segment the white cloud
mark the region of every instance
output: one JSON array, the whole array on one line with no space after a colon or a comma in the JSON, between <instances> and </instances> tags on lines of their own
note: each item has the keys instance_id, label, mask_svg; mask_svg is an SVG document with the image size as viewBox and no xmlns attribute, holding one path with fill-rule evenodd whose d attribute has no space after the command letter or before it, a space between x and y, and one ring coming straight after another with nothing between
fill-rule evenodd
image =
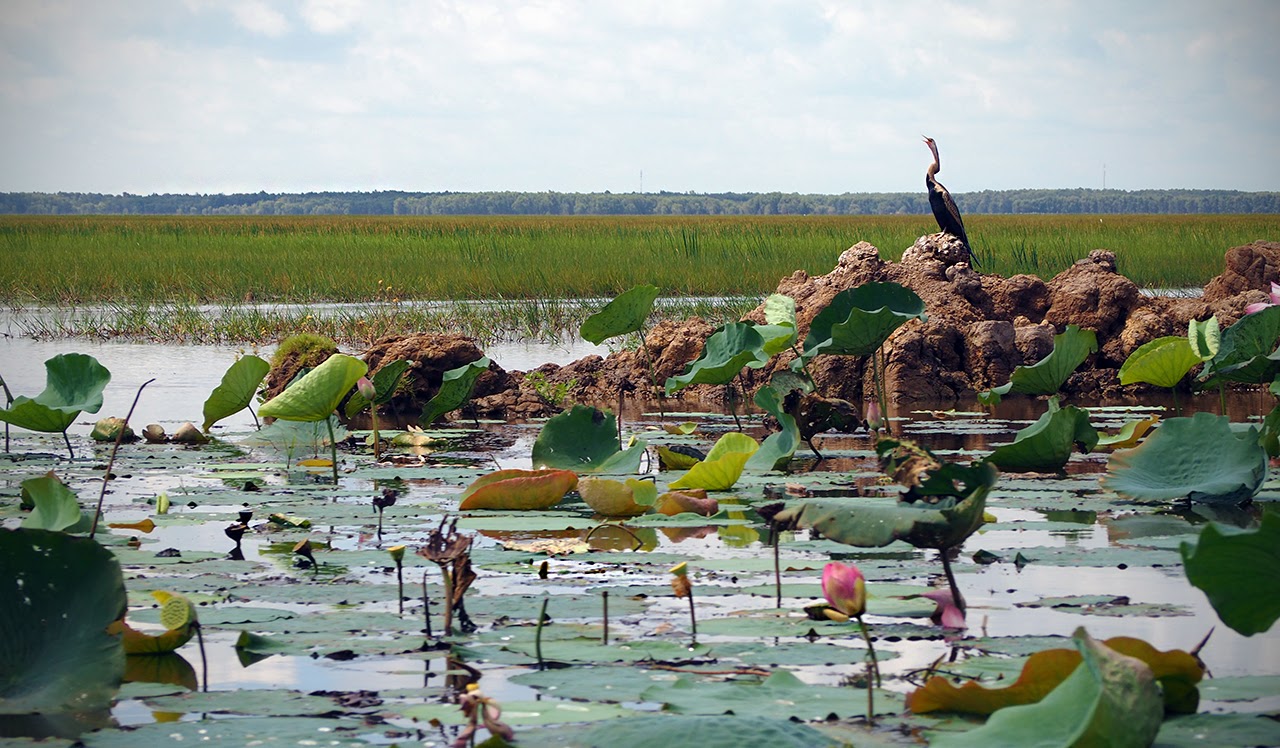
<instances>
[{"instance_id":1,"label":"white cloud","mask_svg":"<svg viewBox=\"0 0 1280 748\"><path fill-rule=\"evenodd\" d=\"M278 37L290 31L290 25L285 16L264 2L256 0L243 0L230 5L230 11L236 22L248 31L270 37Z\"/></svg>"}]
</instances>

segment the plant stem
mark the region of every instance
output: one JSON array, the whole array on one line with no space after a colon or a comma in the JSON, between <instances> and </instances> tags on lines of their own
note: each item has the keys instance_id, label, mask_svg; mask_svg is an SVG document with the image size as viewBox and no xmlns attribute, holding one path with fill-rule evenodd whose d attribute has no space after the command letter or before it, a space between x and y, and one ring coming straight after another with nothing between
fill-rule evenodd
<instances>
[{"instance_id":1,"label":"plant stem","mask_svg":"<svg viewBox=\"0 0 1280 748\"><path fill-rule=\"evenodd\" d=\"M443 623L444 636L449 637L453 636L452 627L453 597L452 582L452 578L447 566L447 564L440 564L443 580L445 603Z\"/></svg>"},{"instance_id":2,"label":"plant stem","mask_svg":"<svg viewBox=\"0 0 1280 748\"><path fill-rule=\"evenodd\" d=\"M102 508L108 483L111 478L111 472L117 453L130 419L135 409L143 389L156 379L152 378L143 383L138 389L133 402L125 418L118 431L103 479L102 486L89 533L89 539L94 538ZM70 450L70 444L68 439L68 447ZM67 433L64 431L64 439Z\"/></svg>"},{"instance_id":3,"label":"plant stem","mask_svg":"<svg viewBox=\"0 0 1280 748\"><path fill-rule=\"evenodd\" d=\"M325 420L328 431L330 441L333 478L335 489L339 483L338 475L336 445L336 439L332 423L332 416L328 416Z\"/></svg>"},{"instance_id":4,"label":"plant stem","mask_svg":"<svg viewBox=\"0 0 1280 748\"><path fill-rule=\"evenodd\" d=\"M945 575L949 584L955 604L963 613L967 611L967 607L963 597L960 591L950 564L949 555L949 549L939 549L940 553Z\"/></svg>"},{"instance_id":5,"label":"plant stem","mask_svg":"<svg viewBox=\"0 0 1280 748\"><path fill-rule=\"evenodd\" d=\"M776 596L776 608L781 609L781 601L782 595L781 588L779 551L780 533L779 528L771 521L770 526L772 538Z\"/></svg>"},{"instance_id":6,"label":"plant stem","mask_svg":"<svg viewBox=\"0 0 1280 748\"><path fill-rule=\"evenodd\" d=\"M548 597L544 597L542 603L541 608L537 622L535 634L535 652L537 660L537 666L539 671L545 669L542 654L542 631L549 599Z\"/></svg>"},{"instance_id":7,"label":"plant stem","mask_svg":"<svg viewBox=\"0 0 1280 748\"><path fill-rule=\"evenodd\" d=\"M6 407L11 406L14 399L7 385L2 377L0 377L0 387L4 392L6 400ZM7 454L10 450L10 425L6 420L5 425L5 451Z\"/></svg>"},{"instance_id":8,"label":"plant stem","mask_svg":"<svg viewBox=\"0 0 1280 748\"><path fill-rule=\"evenodd\" d=\"M374 445L374 452L375 462L380 461L380 445L379 432L377 418L377 404L371 405L371 414Z\"/></svg>"},{"instance_id":9,"label":"plant stem","mask_svg":"<svg viewBox=\"0 0 1280 748\"><path fill-rule=\"evenodd\" d=\"M201 657L203 679L202 690L208 692L208 669L206 652L203 640L202 628L198 621L194 625Z\"/></svg>"},{"instance_id":10,"label":"plant stem","mask_svg":"<svg viewBox=\"0 0 1280 748\"><path fill-rule=\"evenodd\" d=\"M424 570L422 581L422 595L424 610L425 634L428 639L433 638L431 624L429 608L429 599L427 589L427 572Z\"/></svg>"},{"instance_id":11,"label":"plant stem","mask_svg":"<svg viewBox=\"0 0 1280 748\"><path fill-rule=\"evenodd\" d=\"M874 695L874 688L880 687L881 683L877 660L868 629L860 615L857 619L867 646L870 658L868 665L867 692L867 723L871 726L875 725Z\"/></svg>"},{"instance_id":12,"label":"plant stem","mask_svg":"<svg viewBox=\"0 0 1280 748\"><path fill-rule=\"evenodd\" d=\"M396 561L398 589L398 601L399 615L403 616L404 608L404 594L403 573L402 562Z\"/></svg>"},{"instance_id":13,"label":"plant stem","mask_svg":"<svg viewBox=\"0 0 1280 748\"><path fill-rule=\"evenodd\" d=\"M603 627L602 646L608 646L608 590L602 590L603 618Z\"/></svg>"},{"instance_id":14,"label":"plant stem","mask_svg":"<svg viewBox=\"0 0 1280 748\"><path fill-rule=\"evenodd\" d=\"M697 633L694 597L692 586L691 584L688 591L688 595L691 623L691 631L692 643L696 645L696 637Z\"/></svg>"}]
</instances>

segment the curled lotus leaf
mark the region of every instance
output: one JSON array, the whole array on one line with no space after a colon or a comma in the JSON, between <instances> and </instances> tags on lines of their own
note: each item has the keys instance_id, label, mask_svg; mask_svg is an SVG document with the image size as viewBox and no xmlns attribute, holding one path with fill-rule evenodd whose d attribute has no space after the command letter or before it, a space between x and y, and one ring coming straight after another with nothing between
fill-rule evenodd
<instances>
[{"instance_id":1,"label":"curled lotus leaf","mask_svg":"<svg viewBox=\"0 0 1280 748\"><path fill-rule=\"evenodd\" d=\"M110 633L122 633L122 643L125 653L129 655L156 655L174 652L193 638L198 621L196 609L189 599L181 595L158 590L151 593L161 605L160 620L166 631L155 635L134 629L123 619L116 622L108 629Z\"/></svg>"},{"instance_id":2,"label":"curled lotus leaf","mask_svg":"<svg viewBox=\"0 0 1280 748\"><path fill-rule=\"evenodd\" d=\"M1142 440L1160 420L1159 416L1154 415L1147 418L1126 422L1116 434L1107 435L1100 432L1097 447L1104 449L1124 449L1131 448L1139 444Z\"/></svg>"},{"instance_id":3,"label":"curled lotus leaf","mask_svg":"<svg viewBox=\"0 0 1280 748\"><path fill-rule=\"evenodd\" d=\"M610 338L638 331L642 328L652 310L656 299L660 293L660 289L656 286L644 284L632 288L613 299L600 310L586 319L581 326L579 331L582 338L598 346Z\"/></svg>"},{"instance_id":4,"label":"curled lotus leaf","mask_svg":"<svg viewBox=\"0 0 1280 748\"><path fill-rule=\"evenodd\" d=\"M534 442L531 453L533 466L589 472L599 469L605 462L620 451L616 419L613 413L582 405L574 405L571 409L548 419Z\"/></svg>"},{"instance_id":5,"label":"curled lotus leaf","mask_svg":"<svg viewBox=\"0 0 1280 748\"><path fill-rule=\"evenodd\" d=\"M703 489L684 489L686 490L669 491L660 495L654 505L655 511L664 515L671 516L683 513L691 513L708 517L715 514L720 510L718 501L707 496L707 491Z\"/></svg>"},{"instance_id":6,"label":"curled lotus leaf","mask_svg":"<svg viewBox=\"0 0 1280 748\"><path fill-rule=\"evenodd\" d=\"M1074 406L1059 407L1056 397L1050 399L1048 409L1034 424L1016 433L1014 442L997 447L988 458L993 463L1002 470L1009 472L1054 472L1062 470L1070 458L1074 447L1086 453L1096 446L1099 434L1090 424L1088 411Z\"/></svg>"},{"instance_id":7,"label":"curled lotus leaf","mask_svg":"<svg viewBox=\"0 0 1280 748\"><path fill-rule=\"evenodd\" d=\"M1206 386L1213 386L1223 381L1230 381L1265 384L1273 381L1280 373L1280 306L1270 306L1252 314L1248 314L1221 333L1218 351L1207 363L1200 377Z\"/></svg>"},{"instance_id":8,"label":"curled lotus leaf","mask_svg":"<svg viewBox=\"0 0 1280 748\"><path fill-rule=\"evenodd\" d=\"M737 322L724 325L712 333L705 342L701 355L691 363L683 374L666 379L665 388L668 395L692 384L708 384L721 385L729 383L746 367L761 368L767 363L769 356L764 349L765 339L755 325L749 322Z\"/></svg>"},{"instance_id":9,"label":"curled lotus leaf","mask_svg":"<svg viewBox=\"0 0 1280 748\"><path fill-rule=\"evenodd\" d=\"M653 507L657 496L657 489L653 481L630 478L622 480L594 477L582 477L577 484L578 491L584 502L598 514L608 517L631 517L646 513Z\"/></svg>"},{"instance_id":10,"label":"curled lotus leaf","mask_svg":"<svg viewBox=\"0 0 1280 748\"><path fill-rule=\"evenodd\" d=\"M382 366L372 375L371 382L374 388L374 398L373 403L358 389L351 395L344 407L344 414L350 419L371 406L383 405L390 402L404 375L411 366L411 362L404 359L398 359Z\"/></svg>"},{"instance_id":11,"label":"curled lotus leaf","mask_svg":"<svg viewBox=\"0 0 1280 748\"><path fill-rule=\"evenodd\" d=\"M480 477L465 490L461 497L460 510L486 509L515 510L544 509L555 505L578 484L578 477L574 472L566 470L537 470L505 469Z\"/></svg>"},{"instance_id":12,"label":"curled lotus leaf","mask_svg":"<svg viewBox=\"0 0 1280 748\"><path fill-rule=\"evenodd\" d=\"M1227 417L1199 411L1192 416L1165 419L1152 435L1135 448L1114 453L1109 460L1106 475L1100 480L1103 487L1129 498L1143 500L1174 500L1187 499L1212 503L1238 503L1248 500L1259 490L1267 475L1267 457L1265 449L1258 443L1258 431L1253 427L1240 431L1233 430Z\"/></svg>"},{"instance_id":13,"label":"curled lotus leaf","mask_svg":"<svg viewBox=\"0 0 1280 748\"><path fill-rule=\"evenodd\" d=\"M65 432L81 412L97 413L103 404L103 393L111 378L110 372L93 357L85 354L71 353L55 356L45 361L46 373L46 388L34 398L18 395L7 408L0 408L0 420L31 431L50 433Z\"/></svg>"},{"instance_id":14,"label":"curled lotus leaf","mask_svg":"<svg viewBox=\"0 0 1280 748\"><path fill-rule=\"evenodd\" d=\"M419 420L419 425L425 428L429 426L445 414L463 406L471 396L478 378L490 368L491 360L485 356L477 360L444 372L439 390L425 406Z\"/></svg>"},{"instance_id":15,"label":"curled lotus leaf","mask_svg":"<svg viewBox=\"0 0 1280 748\"><path fill-rule=\"evenodd\" d=\"M206 433L216 422L239 412L249 405L257 389L270 370L270 366L266 360L254 355L246 355L234 362L223 375L219 384L210 394L203 405L203 419L202 431Z\"/></svg>"},{"instance_id":16,"label":"curled lotus leaf","mask_svg":"<svg viewBox=\"0 0 1280 748\"><path fill-rule=\"evenodd\" d=\"M345 354L334 354L259 408L259 414L264 417L290 421L313 422L326 420L336 409L341 401L367 371L367 365L359 359Z\"/></svg>"},{"instance_id":17,"label":"curled lotus leaf","mask_svg":"<svg viewBox=\"0 0 1280 748\"><path fill-rule=\"evenodd\" d=\"M1075 325L1068 325L1064 332L1055 336L1053 350L1036 364L1016 367L1008 383L977 395L980 401L987 404L999 403L1003 396L1013 393L1032 395L1053 395L1087 357L1098 350L1096 333L1091 330L1083 330Z\"/></svg>"},{"instance_id":18,"label":"curled lotus leaf","mask_svg":"<svg viewBox=\"0 0 1280 748\"><path fill-rule=\"evenodd\" d=\"M1280 512L1272 509L1264 512L1260 525L1254 530L1244 530L1216 523L1209 523L1201 532L1197 544L1183 542L1181 549L1186 574L1190 583L1204 592L1221 620L1238 633L1248 637L1269 630L1280 615Z\"/></svg>"},{"instance_id":19,"label":"curled lotus leaf","mask_svg":"<svg viewBox=\"0 0 1280 748\"><path fill-rule=\"evenodd\" d=\"M759 448L759 444L751 437L740 432L730 432L723 435L707 454L706 459L694 465L682 476L668 485L670 489L700 488L713 491L730 489L739 479L748 460Z\"/></svg>"},{"instance_id":20,"label":"curled lotus leaf","mask_svg":"<svg viewBox=\"0 0 1280 748\"><path fill-rule=\"evenodd\" d=\"M911 319L926 319L924 302L916 293L902 285L891 283L868 283L839 292L813 319L803 345L803 358L808 360L821 353L843 355L866 356L875 352L896 329Z\"/></svg>"},{"instance_id":21,"label":"curled lotus leaf","mask_svg":"<svg viewBox=\"0 0 1280 748\"><path fill-rule=\"evenodd\" d=\"M1121 366L1118 375L1122 385L1146 383L1161 387L1175 387L1194 366L1203 361L1193 348L1189 339L1183 336L1165 336L1147 342L1132 352Z\"/></svg>"},{"instance_id":22,"label":"curled lotus leaf","mask_svg":"<svg viewBox=\"0 0 1280 748\"><path fill-rule=\"evenodd\" d=\"M88 532L92 525L93 512L81 510L76 494L58 479L51 470L46 475L26 480L21 483L21 492L24 502L29 499L33 508L22 524L23 528L79 533Z\"/></svg>"},{"instance_id":23,"label":"curled lotus leaf","mask_svg":"<svg viewBox=\"0 0 1280 748\"><path fill-rule=\"evenodd\" d=\"M972 680L956 687L948 677L936 675L906 697L907 708L917 714L941 711L981 715L987 715L1005 707L1038 702L1070 676L1083 661L1078 649L1055 648L1034 653L1026 660L1016 682L1003 688L987 688ZM1148 665L1161 685L1166 713L1195 713L1199 703L1198 684L1204 676L1204 668L1196 657L1183 650L1160 651L1144 640L1130 637L1114 637L1103 642L1109 648L1121 654L1139 659Z\"/></svg>"}]
</instances>

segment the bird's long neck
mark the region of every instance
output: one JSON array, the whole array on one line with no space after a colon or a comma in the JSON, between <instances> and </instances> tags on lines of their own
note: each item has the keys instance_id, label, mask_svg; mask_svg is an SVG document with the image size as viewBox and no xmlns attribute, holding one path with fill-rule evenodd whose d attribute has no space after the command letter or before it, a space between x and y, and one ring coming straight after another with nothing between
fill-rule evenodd
<instances>
[{"instance_id":1,"label":"bird's long neck","mask_svg":"<svg viewBox=\"0 0 1280 748\"><path fill-rule=\"evenodd\" d=\"M927 177L934 177L940 170L940 160L936 150L932 150L934 159L930 166L927 168Z\"/></svg>"}]
</instances>

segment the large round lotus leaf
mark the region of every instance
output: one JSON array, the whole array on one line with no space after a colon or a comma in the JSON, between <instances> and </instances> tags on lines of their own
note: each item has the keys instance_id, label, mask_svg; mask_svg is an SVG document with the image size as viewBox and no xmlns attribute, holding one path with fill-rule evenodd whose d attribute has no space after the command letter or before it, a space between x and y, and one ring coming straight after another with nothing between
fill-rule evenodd
<instances>
[{"instance_id":1,"label":"large round lotus leaf","mask_svg":"<svg viewBox=\"0 0 1280 748\"><path fill-rule=\"evenodd\" d=\"M425 428L429 426L441 416L464 405L470 397L478 377L488 369L491 363L487 356L447 371L443 375L440 389L424 407L418 423Z\"/></svg>"},{"instance_id":2,"label":"large round lotus leaf","mask_svg":"<svg viewBox=\"0 0 1280 748\"><path fill-rule=\"evenodd\" d=\"M586 746L608 746L612 748L651 748L655 746L697 746L701 748L820 748L838 745L839 742L804 724L787 720L746 714L732 715L694 716L656 715L611 720L591 726L575 734L581 736L571 744Z\"/></svg>"},{"instance_id":3,"label":"large round lotus leaf","mask_svg":"<svg viewBox=\"0 0 1280 748\"><path fill-rule=\"evenodd\" d=\"M1209 387L1220 380L1268 384L1280 373L1280 349L1280 306L1272 306L1245 316L1221 333L1219 348L1216 355L1208 362L1201 376Z\"/></svg>"},{"instance_id":4,"label":"large round lotus leaf","mask_svg":"<svg viewBox=\"0 0 1280 748\"><path fill-rule=\"evenodd\" d=\"M564 495L578 484L578 476L570 470L533 470L505 469L479 478L463 492L460 510L487 509L523 510L548 508L560 502Z\"/></svg>"},{"instance_id":5,"label":"large round lotus leaf","mask_svg":"<svg viewBox=\"0 0 1280 748\"><path fill-rule=\"evenodd\" d=\"M1101 480L1103 487L1129 498L1144 500L1171 500L1187 498L1198 501L1239 503L1252 497L1260 488L1267 475L1266 451L1259 445L1257 431L1251 428L1239 432L1233 431L1227 417L1200 411L1192 416L1167 419L1138 447L1113 454L1108 463L1107 473Z\"/></svg>"},{"instance_id":6,"label":"large round lotus leaf","mask_svg":"<svg viewBox=\"0 0 1280 748\"><path fill-rule=\"evenodd\" d=\"M0 714L84 712L107 707L121 682L126 659L118 637L107 634L108 625L124 616L128 601L119 564L110 552L92 540L44 530L0 530L0 654Z\"/></svg>"},{"instance_id":7,"label":"large round lotus leaf","mask_svg":"<svg viewBox=\"0 0 1280 748\"><path fill-rule=\"evenodd\" d=\"M671 394L691 384L706 384L721 385L729 383L746 367L759 368L768 362L769 356L764 350L765 340L754 324L747 322L728 323L717 330L705 341L701 355L689 365L685 373L668 378L665 385L666 393Z\"/></svg>"},{"instance_id":8,"label":"large round lotus leaf","mask_svg":"<svg viewBox=\"0 0 1280 748\"><path fill-rule=\"evenodd\" d=\"M249 405L258 387L269 371L270 365L263 359L254 355L246 355L232 364L224 374L219 384L211 393L204 404L202 431L207 432L216 422L239 412Z\"/></svg>"},{"instance_id":9,"label":"large round lotus leaf","mask_svg":"<svg viewBox=\"0 0 1280 748\"><path fill-rule=\"evenodd\" d=\"M658 287L650 285L638 285L620 295L611 301L602 309L585 320L580 329L580 334L583 339L599 346L606 339L640 330L651 312L655 301L660 292Z\"/></svg>"},{"instance_id":10,"label":"large round lotus leaf","mask_svg":"<svg viewBox=\"0 0 1280 748\"><path fill-rule=\"evenodd\" d=\"M1215 523L1208 524L1201 532L1198 542L1194 545L1185 542L1180 546L1187 577L1191 584L1204 591L1221 620L1238 633L1249 636L1269 630L1280 615L1280 512L1273 510L1264 512L1260 527L1254 531L1246 531Z\"/></svg>"},{"instance_id":11,"label":"large round lotus leaf","mask_svg":"<svg viewBox=\"0 0 1280 748\"><path fill-rule=\"evenodd\" d=\"M1194 351L1188 338L1183 336L1166 336L1149 341L1132 352L1122 365L1119 371L1120 384L1146 383L1161 387L1174 387L1201 359Z\"/></svg>"},{"instance_id":12,"label":"large round lotus leaf","mask_svg":"<svg viewBox=\"0 0 1280 748\"><path fill-rule=\"evenodd\" d=\"M910 319L925 318L925 305L922 299L910 289L895 283L869 283L839 292L825 308L816 315L811 324L803 346L805 358L811 358L820 353L859 356L866 356L876 351L892 332Z\"/></svg>"},{"instance_id":13,"label":"large round lotus leaf","mask_svg":"<svg viewBox=\"0 0 1280 748\"><path fill-rule=\"evenodd\" d=\"M609 517L630 517L642 514L652 509L657 496L657 490L654 482L632 478L622 481L603 478L582 478L578 484L578 491L584 502L597 513Z\"/></svg>"},{"instance_id":14,"label":"large round lotus leaf","mask_svg":"<svg viewBox=\"0 0 1280 748\"><path fill-rule=\"evenodd\" d=\"M543 467L592 471L602 465L619 450L616 420L614 414L583 405L574 405L572 409L551 418L545 423L532 448L532 460L534 468Z\"/></svg>"},{"instance_id":15,"label":"large round lotus leaf","mask_svg":"<svg viewBox=\"0 0 1280 748\"><path fill-rule=\"evenodd\" d=\"M1087 357L1098 350L1096 333L1091 330L1081 330L1077 325L1068 325L1064 332L1055 336L1053 351L1034 365L1016 367L1007 384L979 394L978 399L985 403L998 403L1002 396L1012 393L1035 395L1053 395Z\"/></svg>"},{"instance_id":16,"label":"large round lotus leaf","mask_svg":"<svg viewBox=\"0 0 1280 748\"><path fill-rule=\"evenodd\" d=\"M341 401L367 371L367 365L357 358L343 354L334 354L260 408L259 414L264 417L293 421L313 422L326 420L336 409Z\"/></svg>"},{"instance_id":17,"label":"large round lotus leaf","mask_svg":"<svg viewBox=\"0 0 1280 748\"><path fill-rule=\"evenodd\" d=\"M90 355L71 353L52 357L46 361L46 389L34 398L17 396L7 409L0 409L0 420L28 430L49 433L63 432L71 425L80 412L97 413L103 402L103 392L111 377L110 372Z\"/></svg>"}]
</instances>

